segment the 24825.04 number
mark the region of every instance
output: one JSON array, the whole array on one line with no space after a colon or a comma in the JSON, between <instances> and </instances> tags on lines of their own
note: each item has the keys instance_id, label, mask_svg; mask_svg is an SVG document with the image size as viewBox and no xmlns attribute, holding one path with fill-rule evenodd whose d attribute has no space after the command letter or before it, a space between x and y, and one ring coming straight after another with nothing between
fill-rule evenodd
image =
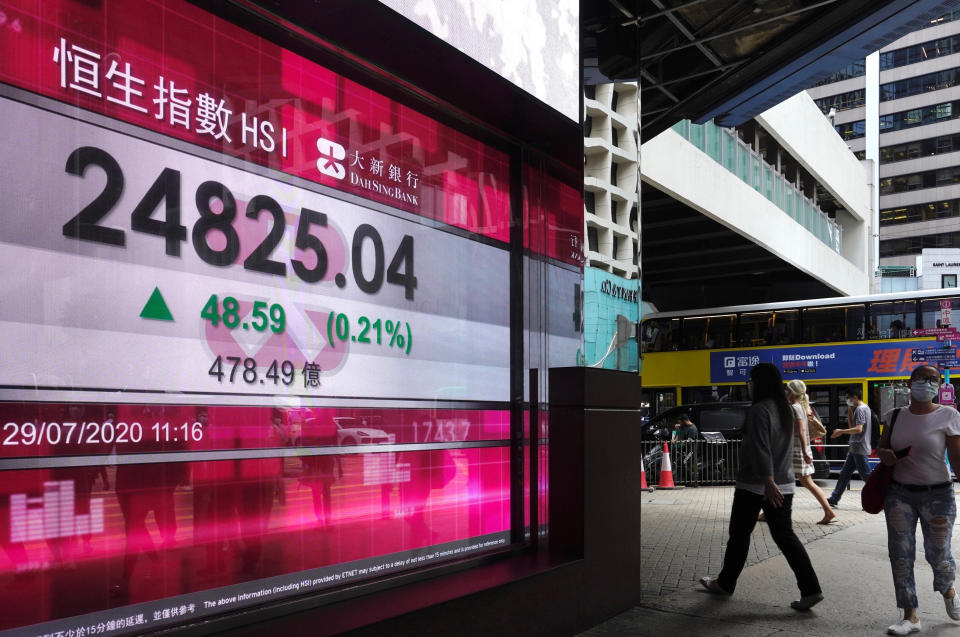
<instances>
[{"instance_id":1,"label":"24825.04 number","mask_svg":"<svg viewBox=\"0 0 960 637\"><path fill-rule=\"evenodd\" d=\"M124 230L98 225L120 201L124 186L123 172L118 162L107 152L97 147L83 146L73 151L66 161L65 172L83 178L89 166L99 166L106 174L106 183L102 192L63 226L63 236L121 247L125 246L126 236ZM194 224L191 234L193 246L199 258L211 265L222 267L233 265L240 253L240 238L232 224L238 212L234 196L224 184L214 181L205 181L196 189L195 202L200 217ZM404 235L384 273L385 258L383 242L378 230L370 224L362 224L357 227L352 240L352 271L357 288L368 294L378 294L386 278L386 283L403 287L406 299L413 300L418 281L414 273L414 241L412 236ZM181 253L181 243L186 241L187 229L181 222L181 176L179 171L165 167L131 213L131 230L163 237L166 242L166 255L178 257ZM270 258L284 236L286 216L279 203L268 195L255 195L247 204L245 216L256 221L264 211L272 215L273 223L268 234L243 262L245 269L285 277L287 273L287 264ZM326 249L319 237L311 233L312 226L327 227L327 214L301 207L295 241L295 248L315 254L315 264L309 268L299 259L289 259L293 271L305 283L318 283L327 274L328 260ZM373 274L364 273L362 253L368 243L374 250ZM207 241L211 230L217 230L227 239L224 247L215 250ZM153 219L153 213L164 202L165 220ZM220 201L218 213L210 203L214 200ZM343 288L344 279L337 279L338 286Z\"/></svg>"}]
</instances>

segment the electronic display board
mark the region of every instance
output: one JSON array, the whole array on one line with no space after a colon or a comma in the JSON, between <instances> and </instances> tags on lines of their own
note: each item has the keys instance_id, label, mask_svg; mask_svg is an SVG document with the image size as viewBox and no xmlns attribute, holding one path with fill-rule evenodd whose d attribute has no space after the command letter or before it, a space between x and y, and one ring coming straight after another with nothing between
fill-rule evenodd
<instances>
[{"instance_id":1,"label":"electronic display board","mask_svg":"<svg viewBox=\"0 0 960 637\"><path fill-rule=\"evenodd\" d=\"M512 501L510 426L510 160L507 154L184 1L1 0L0 5L0 197L0 323L9 343L0 355L0 629L24 635L134 634L505 547L510 541ZM543 285L550 356L573 365L580 340L570 311L581 270L582 203L577 190L528 165L524 172L524 225L542 224L522 246L551 260Z\"/></svg>"}]
</instances>

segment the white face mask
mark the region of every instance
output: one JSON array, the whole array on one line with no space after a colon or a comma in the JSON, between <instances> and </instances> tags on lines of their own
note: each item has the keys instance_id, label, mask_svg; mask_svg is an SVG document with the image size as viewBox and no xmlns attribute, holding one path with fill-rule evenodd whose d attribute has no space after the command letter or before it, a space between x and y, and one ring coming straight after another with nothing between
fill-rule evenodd
<instances>
[{"instance_id":1,"label":"white face mask","mask_svg":"<svg viewBox=\"0 0 960 637\"><path fill-rule=\"evenodd\" d=\"M846 402L847 406L852 407L856 406L855 405L854 401L851 399L847 399Z\"/></svg>"},{"instance_id":2,"label":"white face mask","mask_svg":"<svg viewBox=\"0 0 960 637\"><path fill-rule=\"evenodd\" d=\"M911 385L910 392L913 399L919 402L931 402L938 393L939 389L939 383L932 381L914 381Z\"/></svg>"}]
</instances>

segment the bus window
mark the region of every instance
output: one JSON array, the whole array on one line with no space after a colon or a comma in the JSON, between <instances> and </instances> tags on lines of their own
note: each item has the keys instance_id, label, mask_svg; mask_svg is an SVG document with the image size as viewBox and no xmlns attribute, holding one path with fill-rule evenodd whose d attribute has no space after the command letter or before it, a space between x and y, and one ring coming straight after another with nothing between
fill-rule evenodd
<instances>
[{"instance_id":1,"label":"bus window","mask_svg":"<svg viewBox=\"0 0 960 637\"><path fill-rule=\"evenodd\" d=\"M712 386L690 387L685 387L681 389L682 403L683 405L715 402L728 402L745 401L749 400L748 390L746 386L742 384L736 385Z\"/></svg>"},{"instance_id":2,"label":"bus window","mask_svg":"<svg viewBox=\"0 0 960 637\"><path fill-rule=\"evenodd\" d=\"M736 318L735 314L685 318L683 322L682 343L682 349L708 349L730 347L733 340Z\"/></svg>"},{"instance_id":3,"label":"bus window","mask_svg":"<svg viewBox=\"0 0 960 637\"><path fill-rule=\"evenodd\" d=\"M642 401L646 403L649 407L649 415L651 419L671 408L676 406L676 389L663 389L655 388L651 389L642 390L641 395Z\"/></svg>"},{"instance_id":4,"label":"bus window","mask_svg":"<svg viewBox=\"0 0 960 637\"><path fill-rule=\"evenodd\" d=\"M869 383L869 405L877 414L882 420L892 409L909 406L909 389L904 381L890 380L892 381L875 381Z\"/></svg>"},{"instance_id":5,"label":"bus window","mask_svg":"<svg viewBox=\"0 0 960 637\"><path fill-rule=\"evenodd\" d=\"M870 333L870 339L906 338L910 336L910 331L914 325L916 314L916 300L903 301L872 303L870 307L871 324Z\"/></svg>"},{"instance_id":6,"label":"bus window","mask_svg":"<svg viewBox=\"0 0 960 637\"><path fill-rule=\"evenodd\" d=\"M956 309L960 310L960 299L953 297L949 298L925 299L921 301L921 324L917 327L924 328L949 327L952 323L952 309Z\"/></svg>"},{"instance_id":7,"label":"bus window","mask_svg":"<svg viewBox=\"0 0 960 637\"><path fill-rule=\"evenodd\" d=\"M810 343L863 340L865 338L864 326L865 305L860 304L842 306L818 308L811 308L803 310L804 342Z\"/></svg>"},{"instance_id":8,"label":"bus window","mask_svg":"<svg viewBox=\"0 0 960 637\"><path fill-rule=\"evenodd\" d=\"M754 312L741 314L739 324L739 344L746 347L755 346L791 344L799 342L799 318L800 314L798 310L785 310L774 312Z\"/></svg>"},{"instance_id":9,"label":"bus window","mask_svg":"<svg viewBox=\"0 0 960 637\"><path fill-rule=\"evenodd\" d=\"M672 319L651 319L644 321L642 333L642 351L647 352L669 351L679 349L679 329L680 321L677 317Z\"/></svg>"}]
</instances>

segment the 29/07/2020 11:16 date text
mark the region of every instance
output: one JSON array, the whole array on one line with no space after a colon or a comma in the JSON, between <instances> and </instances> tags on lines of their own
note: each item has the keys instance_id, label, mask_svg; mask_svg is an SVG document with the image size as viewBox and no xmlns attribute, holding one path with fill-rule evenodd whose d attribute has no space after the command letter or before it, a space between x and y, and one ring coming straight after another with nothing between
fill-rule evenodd
<instances>
[{"instance_id":1,"label":"29/07/2020 11:16 date text","mask_svg":"<svg viewBox=\"0 0 960 637\"><path fill-rule=\"evenodd\" d=\"M199 422L176 424L156 422L152 425L146 426L138 422L127 423L123 422L48 422L44 421L39 424L8 422L2 428L0 446L67 445L104 445L131 443L139 443L145 440L155 442L199 441L203 439L204 431L203 425Z\"/></svg>"}]
</instances>

